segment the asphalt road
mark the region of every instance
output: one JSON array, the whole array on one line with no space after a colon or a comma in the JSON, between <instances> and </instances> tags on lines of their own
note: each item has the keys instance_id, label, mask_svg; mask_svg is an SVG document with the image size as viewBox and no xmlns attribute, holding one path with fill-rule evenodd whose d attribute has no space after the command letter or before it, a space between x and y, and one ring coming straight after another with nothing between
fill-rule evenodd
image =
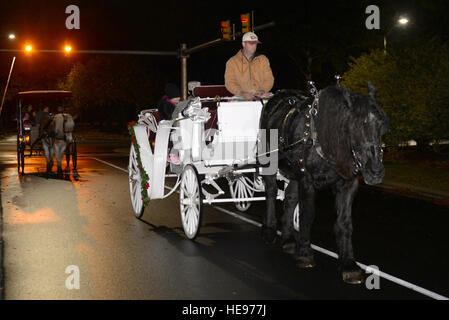
<instances>
[{"instance_id":1,"label":"asphalt road","mask_svg":"<svg viewBox=\"0 0 449 320\"><path fill-rule=\"evenodd\" d=\"M176 192L169 199L151 201L141 220L135 219L131 207L127 174L128 144L98 141L79 145L78 167L79 179L70 174L59 180L45 175L45 160L42 156L26 160L26 175L17 176L15 139L0 140L1 195L3 210L4 271L5 299L430 299L430 297L382 278L379 289L368 290L365 285L349 285L342 282L336 273L336 259L316 251L317 267L312 270L297 269L294 260L281 252L279 245L265 245L261 239L259 227L227 214L223 210L239 213L232 205L205 206L200 234L195 241L187 240L183 233ZM386 193L362 186L354 204L354 244L357 260L366 265L377 265L381 271L443 296L449 297L449 280L447 274L449 268L448 245L449 208L442 207L419 200ZM323 191L317 197L317 213L311 241L317 246L335 252L333 198L329 192ZM243 216L257 223L264 208L264 203L255 203ZM67 289L67 279L76 275L79 270L79 289Z\"/></svg>"}]
</instances>

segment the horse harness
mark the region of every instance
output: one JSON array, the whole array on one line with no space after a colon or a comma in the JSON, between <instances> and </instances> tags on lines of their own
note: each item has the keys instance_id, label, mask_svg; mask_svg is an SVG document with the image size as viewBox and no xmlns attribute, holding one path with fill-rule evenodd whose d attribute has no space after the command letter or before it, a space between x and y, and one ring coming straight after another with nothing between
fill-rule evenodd
<instances>
[{"instance_id":1,"label":"horse harness","mask_svg":"<svg viewBox=\"0 0 449 320\"><path fill-rule=\"evenodd\" d=\"M63 117L63 131L64 135L62 136L56 136L56 132L52 132L48 130L51 125L54 125L55 115L49 115L49 121L41 128L41 132L42 132L33 144L33 146L39 141L45 139L49 139L48 144L53 144L53 141L50 139L62 140L66 140L67 136L66 137L66 133L70 133L72 131L66 131L65 126L66 123L68 119L68 114L64 113L62 113Z\"/></svg>"},{"instance_id":2,"label":"horse harness","mask_svg":"<svg viewBox=\"0 0 449 320\"><path fill-rule=\"evenodd\" d=\"M317 153L326 163L332 167L336 168L336 161L325 155L322 149L321 145L318 140L318 136L314 120L318 115L319 107L319 93L312 81L308 83L312 86L311 92L314 99L312 103L307 105L305 112L305 120L303 136L298 140L288 145L287 131L295 113L301 113L300 107L303 105L293 97L288 100L289 105L293 106L284 118L281 129L281 133L279 138L280 148L270 152L275 152L280 150L284 152L288 151L298 144L302 145L299 158L296 163L286 157L288 163L293 166L299 165L301 173L306 173L306 167L305 159L306 155L306 145L312 145L315 149ZM359 172L362 166L362 164L353 147L351 147L351 151L355 169L352 176L346 176L337 171L337 172L343 179L348 180L356 176Z\"/></svg>"}]
</instances>

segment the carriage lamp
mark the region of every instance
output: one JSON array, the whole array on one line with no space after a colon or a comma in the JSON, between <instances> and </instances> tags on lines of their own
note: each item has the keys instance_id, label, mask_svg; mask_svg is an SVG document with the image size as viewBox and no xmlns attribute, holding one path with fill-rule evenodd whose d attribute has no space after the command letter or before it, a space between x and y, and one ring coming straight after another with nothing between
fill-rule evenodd
<instances>
[{"instance_id":1,"label":"carriage lamp","mask_svg":"<svg viewBox=\"0 0 449 320\"><path fill-rule=\"evenodd\" d=\"M26 136L25 138L25 142L28 143L30 140L30 136Z\"/></svg>"},{"instance_id":2,"label":"carriage lamp","mask_svg":"<svg viewBox=\"0 0 449 320\"><path fill-rule=\"evenodd\" d=\"M23 137L21 135L19 138L20 143L21 142L23 142Z\"/></svg>"}]
</instances>

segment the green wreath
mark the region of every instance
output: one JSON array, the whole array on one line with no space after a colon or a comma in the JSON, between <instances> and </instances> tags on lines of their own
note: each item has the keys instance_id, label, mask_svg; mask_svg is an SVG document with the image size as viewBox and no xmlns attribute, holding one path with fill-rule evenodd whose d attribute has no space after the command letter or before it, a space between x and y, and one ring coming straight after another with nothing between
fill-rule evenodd
<instances>
[{"instance_id":1,"label":"green wreath","mask_svg":"<svg viewBox=\"0 0 449 320\"><path fill-rule=\"evenodd\" d=\"M134 130L133 126L137 122L133 121L128 124L127 128L129 133L131 137L131 141L134 147L136 154L137 162L141 177L141 191L142 199L144 203L144 207L146 207L149 203L150 199L149 199L147 190L148 190L150 186L149 183L149 177L143 167L141 162L140 153L140 149L137 144Z\"/></svg>"}]
</instances>

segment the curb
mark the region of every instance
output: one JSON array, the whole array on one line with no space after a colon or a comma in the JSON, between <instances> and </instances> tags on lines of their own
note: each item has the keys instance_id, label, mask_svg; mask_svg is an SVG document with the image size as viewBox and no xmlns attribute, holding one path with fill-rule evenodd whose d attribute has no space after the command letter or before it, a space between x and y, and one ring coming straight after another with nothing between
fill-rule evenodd
<instances>
[{"instance_id":1,"label":"curb","mask_svg":"<svg viewBox=\"0 0 449 320\"><path fill-rule=\"evenodd\" d=\"M392 183L387 182L376 185L367 185L365 184L361 186L362 188L375 189L383 191L388 193L393 194L399 195L411 198L422 200L443 206L449 206L449 194L435 193L430 192L426 190L426 191L420 189L409 185Z\"/></svg>"}]
</instances>

